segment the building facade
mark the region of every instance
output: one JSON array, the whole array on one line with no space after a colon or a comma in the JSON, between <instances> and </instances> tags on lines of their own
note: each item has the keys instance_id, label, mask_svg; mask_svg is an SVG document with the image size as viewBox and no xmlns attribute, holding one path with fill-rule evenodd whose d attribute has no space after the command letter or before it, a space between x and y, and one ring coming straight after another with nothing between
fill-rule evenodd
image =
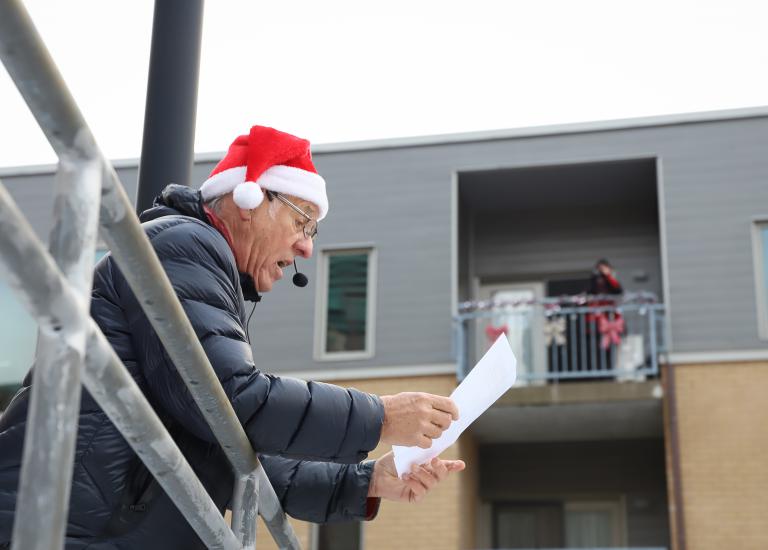
<instances>
[{"instance_id":1,"label":"building facade","mask_svg":"<svg viewBox=\"0 0 768 550\"><path fill-rule=\"evenodd\" d=\"M505 333L518 357L519 381L446 453L467 460L468 471L453 477L420 505L383 504L377 520L361 525L295 526L308 548L539 548L673 548L677 550L754 549L767 547L768 475L760 460L768 449L768 406L759 394L768 380L768 157L763 153L768 132L768 109L752 109L551 127L320 146L314 149L315 164L328 183L330 214L320 226L313 259L298 262L311 281L305 289L279 284L259 305L249 328L258 368L274 373L328 381L382 394L413 390L449 394L497 335ZM27 370L34 352L34 329L5 288L0 288L0 383L11 389ZM2 170L0 177L44 240L49 233L53 166ZM624 289L623 298L595 299L590 284L597 259L609 258ZM137 162L118 162L117 171L130 196L136 196ZM192 184L202 183L221 155L198 156Z\"/></svg>"}]
</instances>

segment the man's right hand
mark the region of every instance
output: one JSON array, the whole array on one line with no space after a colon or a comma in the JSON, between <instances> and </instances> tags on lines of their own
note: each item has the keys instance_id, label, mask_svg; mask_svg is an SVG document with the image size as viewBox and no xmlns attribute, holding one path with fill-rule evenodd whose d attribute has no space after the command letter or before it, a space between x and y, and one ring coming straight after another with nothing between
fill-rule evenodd
<instances>
[{"instance_id":1,"label":"man's right hand","mask_svg":"<svg viewBox=\"0 0 768 550\"><path fill-rule=\"evenodd\" d=\"M380 397L384 407L384 419L381 435L381 441L388 444L406 446L417 446L421 448L430 448L433 439L437 439L450 425L451 421L459 419L458 408L450 398L421 392L405 392L394 395Z\"/></svg>"}]
</instances>

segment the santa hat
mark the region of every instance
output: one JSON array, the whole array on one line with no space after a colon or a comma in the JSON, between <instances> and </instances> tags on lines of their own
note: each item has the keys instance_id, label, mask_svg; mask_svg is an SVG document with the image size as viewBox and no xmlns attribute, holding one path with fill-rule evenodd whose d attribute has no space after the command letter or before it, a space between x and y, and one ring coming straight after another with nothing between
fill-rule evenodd
<instances>
[{"instance_id":1,"label":"santa hat","mask_svg":"<svg viewBox=\"0 0 768 550\"><path fill-rule=\"evenodd\" d=\"M248 135L241 135L231 144L225 157L220 161L200 188L204 201L233 191L234 202L241 208L254 209L264 200L264 189L291 195L306 200L318 206L319 210L318 220L324 219L328 210L328 201L325 190L325 181L317 172L312 162L309 141L268 127L253 126Z\"/></svg>"}]
</instances>

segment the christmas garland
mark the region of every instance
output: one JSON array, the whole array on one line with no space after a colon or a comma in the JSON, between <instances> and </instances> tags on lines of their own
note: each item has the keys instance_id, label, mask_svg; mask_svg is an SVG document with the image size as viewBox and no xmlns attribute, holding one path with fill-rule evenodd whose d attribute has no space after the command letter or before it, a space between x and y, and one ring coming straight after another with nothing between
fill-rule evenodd
<instances>
[{"instance_id":1,"label":"christmas garland","mask_svg":"<svg viewBox=\"0 0 768 550\"><path fill-rule=\"evenodd\" d=\"M615 305L615 306L630 305L650 305L659 303L657 296L651 292L645 291L641 292L628 292L621 295L597 295L583 294L535 299L515 300L511 301L505 300L498 300L466 301L459 304L458 309L460 314L501 309L511 309L519 307L541 306L546 310L557 310L563 308Z\"/></svg>"}]
</instances>

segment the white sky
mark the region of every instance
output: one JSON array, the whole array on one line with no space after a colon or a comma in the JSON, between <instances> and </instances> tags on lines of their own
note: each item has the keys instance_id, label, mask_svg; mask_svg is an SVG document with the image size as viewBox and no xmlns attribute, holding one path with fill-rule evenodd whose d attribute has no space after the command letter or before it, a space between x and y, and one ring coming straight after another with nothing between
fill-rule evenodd
<instances>
[{"instance_id":1,"label":"white sky","mask_svg":"<svg viewBox=\"0 0 768 550\"><path fill-rule=\"evenodd\" d=\"M710 1L486 0L392 0L381 2L313 0L269 1L210 0L206 2L195 150L199 152L224 151L234 137L256 123L274 126L320 143L518 127L768 105L768 2L733 0ZM27 7L107 157L134 158L140 155L153 6L151 0L27 0ZM0 167L55 162L55 157L4 69L0 69Z\"/></svg>"}]
</instances>

